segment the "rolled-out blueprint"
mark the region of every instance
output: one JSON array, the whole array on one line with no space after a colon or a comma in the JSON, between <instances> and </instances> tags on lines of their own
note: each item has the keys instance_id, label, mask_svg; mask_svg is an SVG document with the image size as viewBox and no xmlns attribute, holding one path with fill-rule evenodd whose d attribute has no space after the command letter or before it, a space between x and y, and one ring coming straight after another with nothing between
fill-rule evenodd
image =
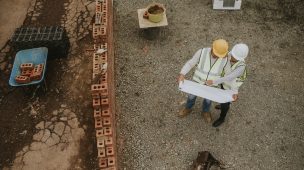
<instances>
[{"instance_id":1,"label":"rolled-out blueprint","mask_svg":"<svg viewBox=\"0 0 304 170\"><path fill-rule=\"evenodd\" d=\"M180 82L179 86L179 90L180 90L186 93L193 94L193 95L208 99L212 101L220 103L224 103L233 101L233 94L235 94L236 93L231 90L225 90L208 86L197 83L192 81L186 80L182 81L184 82Z\"/></svg>"}]
</instances>

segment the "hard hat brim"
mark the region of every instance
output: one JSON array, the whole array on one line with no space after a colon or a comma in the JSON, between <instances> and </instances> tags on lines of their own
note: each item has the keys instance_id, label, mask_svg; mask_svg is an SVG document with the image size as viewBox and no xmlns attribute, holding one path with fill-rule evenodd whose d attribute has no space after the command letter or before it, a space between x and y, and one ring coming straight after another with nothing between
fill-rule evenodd
<instances>
[{"instance_id":1,"label":"hard hat brim","mask_svg":"<svg viewBox=\"0 0 304 170\"><path fill-rule=\"evenodd\" d=\"M240 58L236 55L235 55L233 51L231 53L232 57L239 61L245 61L244 58Z\"/></svg>"}]
</instances>

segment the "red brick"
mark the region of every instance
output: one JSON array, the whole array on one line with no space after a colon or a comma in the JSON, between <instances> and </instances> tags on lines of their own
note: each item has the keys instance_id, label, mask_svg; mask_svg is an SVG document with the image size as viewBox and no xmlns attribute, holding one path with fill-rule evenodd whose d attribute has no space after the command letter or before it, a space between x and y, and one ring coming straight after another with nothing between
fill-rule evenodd
<instances>
[{"instance_id":1,"label":"red brick","mask_svg":"<svg viewBox=\"0 0 304 170\"><path fill-rule=\"evenodd\" d=\"M108 76L107 72L103 74L102 74L100 79L100 83L107 83L107 74Z\"/></svg>"},{"instance_id":2,"label":"red brick","mask_svg":"<svg viewBox=\"0 0 304 170\"><path fill-rule=\"evenodd\" d=\"M108 136L112 135L112 128L110 127L104 127L103 131L104 130L103 132L105 136Z\"/></svg>"},{"instance_id":3,"label":"red brick","mask_svg":"<svg viewBox=\"0 0 304 170\"><path fill-rule=\"evenodd\" d=\"M97 148L104 148L105 146L105 140L102 138L97 138Z\"/></svg>"},{"instance_id":4,"label":"red brick","mask_svg":"<svg viewBox=\"0 0 304 170\"><path fill-rule=\"evenodd\" d=\"M108 16L108 12L107 11L103 11L101 15L101 20L103 25L107 25Z\"/></svg>"},{"instance_id":5,"label":"red brick","mask_svg":"<svg viewBox=\"0 0 304 170\"><path fill-rule=\"evenodd\" d=\"M107 49L107 43L97 43L99 44L94 44L94 48L95 50L102 49Z\"/></svg>"},{"instance_id":6,"label":"red brick","mask_svg":"<svg viewBox=\"0 0 304 170\"><path fill-rule=\"evenodd\" d=\"M100 93L101 89L101 84L94 84L92 85L91 86L91 90L92 94Z\"/></svg>"},{"instance_id":7,"label":"red brick","mask_svg":"<svg viewBox=\"0 0 304 170\"><path fill-rule=\"evenodd\" d=\"M107 34L107 27L105 26L101 26L100 31L100 35L104 38L106 38Z\"/></svg>"},{"instance_id":8,"label":"red brick","mask_svg":"<svg viewBox=\"0 0 304 170\"><path fill-rule=\"evenodd\" d=\"M113 156L114 154L114 148L112 147L106 147L106 155L109 156Z\"/></svg>"},{"instance_id":9,"label":"red brick","mask_svg":"<svg viewBox=\"0 0 304 170\"><path fill-rule=\"evenodd\" d=\"M108 167L115 166L115 162L116 164L115 159L114 157L113 157L108 157L107 159Z\"/></svg>"},{"instance_id":10,"label":"red brick","mask_svg":"<svg viewBox=\"0 0 304 170\"><path fill-rule=\"evenodd\" d=\"M28 70L33 70L34 68L34 64L32 63L24 63L20 65L20 67L21 71Z\"/></svg>"},{"instance_id":11,"label":"red brick","mask_svg":"<svg viewBox=\"0 0 304 170\"><path fill-rule=\"evenodd\" d=\"M93 32L92 30L93 37L94 39L98 38L98 36L100 33L100 26L96 24L93 24ZM98 14L97 12L96 15Z\"/></svg>"},{"instance_id":12,"label":"red brick","mask_svg":"<svg viewBox=\"0 0 304 170\"><path fill-rule=\"evenodd\" d=\"M104 126L110 126L111 124L111 118L109 117L104 117L102 120Z\"/></svg>"},{"instance_id":13,"label":"red brick","mask_svg":"<svg viewBox=\"0 0 304 170\"><path fill-rule=\"evenodd\" d=\"M102 3L98 1L96 1L96 12L102 12Z\"/></svg>"},{"instance_id":14,"label":"red brick","mask_svg":"<svg viewBox=\"0 0 304 170\"><path fill-rule=\"evenodd\" d=\"M101 99L100 105L101 103L102 107L105 107L109 105L109 102L107 98L102 98L104 99Z\"/></svg>"},{"instance_id":15,"label":"red brick","mask_svg":"<svg viewBox=\"0 0 304 170\"><path fill-rule=\"evenodd\" d=\"M99 109L94 109L94 117L101 117L102 116L102 112L101 108L97 108Z\"/></svg>"},{"instance_id":16,"label":"red brick","mask_svg":"<svg viewBox=\"0 0 304 170\"><path fill-rule=\"evenodd\" d=\"M98 157L106 157L106 153L105 148L98 148Z\"/></svg>"},{"instance_id":17,"label":"red brick","mask_svg":"<svg viewBox=\"0 0 304 170\"><path fill-rule=\"evenodd\" d=\"M105 141L105 146L112 146L113 144L113 138L110 136L106 138Z\"/></svg>"},{"instance_id":18,"label":"red brick","mask_svg":"<svg viewBox=\"0 0 304 170\"><path fill-rule=\"evenodd\" d=\"M34 67L36 67L41 70L43 69L44 65L45 64L39 64Z\"/></svg>"},{"instance_id":19,"label":"red brick","mask_svg":"<svg viewBox=\"0 0 304 170\"><path fill-rule=\"evenodd\" d=\"M91 90L92 94L97 94L97 93L101 95L102 96L107 96L108 94L108 87L106 83L102 83L104 84L95 84L91 85Z\"/></svg>"},{"instance_id":20,"label":"red brick","mask_svg":"<svg viewBox=\"0 0 304 170\"><path fill-rule=\"evenodd\" d=\"M101 85L101 89L100 94L102 96L107 96L108 94L108 87L107 83L101 83L103 84L99 84Z\"/></svg>"},{"instance_id":21,"label":"red brick","mask_svg":"<svg viewBox=\"0 0 304 170\"><path fill-rule=\"evenodd\" d=\"M101 107L101 103L100 98L93 98L93 108L96 109L100 108Z\"/></svg>"},{"instance_id":22,"label":"red brick","mask_svg":"<svg viewBox=\"0 0 304 170\"><path fill-rule=\"evenodd\" d=\"M93 38L96 39L101 39L105 40L107 37L107 30L106 26L97 24L93 24L93 33L92 31L93 35Z\"/></svg>"},{"instance_id":23,"label":"red brick","mask_svg":"<svg viewBox=\"0 0 304 170\"><path fill-rule=\"evenodd\" d=\"M102 10L103 12L107 12L108 10L108 2L105 0L104 2L103 0L102 6Z\"/></svg>"},{"instance_id":24,"label":"red brick","mask_svg":"<svg viewBox=\"0 0 304 170\"><path fill-rule=\"evenodd\" d=\"M101 116L106 117L107 117L111 116L110 109L108 108L104 109L101 111Z\"/></svg>"},{"instance_id":25,"label":"red brick","mask_svg":"<svg viewBox=\"0 0 304 170\"><path fill-rule=\"evenodd\" d=\"M15 79L16 82L20 84L29 83L31 81L29 77L27 76L16 76Z\"/></svg>"},{"instance_id":26,"label":"red brick","mask_svg":"<svg viewBox=\"0 0 304 170\"><path fill-rule=\"evenodd\" d=\"M108 162L107 159L100 158L99 161L99 166L100 168L104 168L108 167L107 162Z\"/></svg>"},{"instance_id":27,"label":"red brick","mask_svg":"<svg viewBox=\"0 0 304 170\"><path fill-rule=\"evenodd\" d=\"M21 72L21 76L25 76L29 77L32 73L32 70L22 70Z\"/></svg>"},{"instance_id":28,"label":"red brick","mask_svg":"<svg viewBox=\"0 0 304 170\"><path fill-rule=\"evenodd\" d=\"M104 135L104 130L102 129L97 129L96 132L96 136L97 138L105 136Z\"/></svg>"},{"instance_id":29,"label":"red brick","mask_svg":"<svg viewBox=\"0 0 304 170\"><path fill-rule=\"evenodd\" d=\"M100 48L105 49L107 49L107 43L104 43L100 45Z\"/></svg>"},{"instance_id":30,"label":"red brick","mask_svg":"<svg viewBox=\"0 0 304 170\"><path fill-rule=\"evenodd\" d=\"M40 80L42 77L44 66L44 64L39 64L35 66L33 70L31 76L30 74L30 79L33 80Z\"/></svg>"},{"instance_id":31,"label":"red brick","mask_svg":"<svg viewBox=\"0 0 304 170\"><path fill-rule=\"evenodd\" d=\"M95 120L95 128L98 129L103 127L102 122L103 124L102 119L103 118L97 117L96 117Z\"/></svg>"},{"instance_id":32,"label":"red brick","mask_svg":"<svg viewBox=\"0 0 304 170\"><path fill-rule=\"evenodd\" d=\"M100 68L100 64L98 63L93 63L93 73L99 73L101 69Z\"/></svg>"},{"instance_id":33,"label":"red brick","mask_svg":"<svg viewBox=\"0 0 304 170\"><path fill-rule=\"evenodd\" d=\"M107 63L108 59L107 55L108 57L107 52L105 52L101 54L100 57L100 63L103 64Z\"/></svg>"},{"instance_id":34,"label":"red brick","mask_svg":"<svg viewBox=\"0 0 304 170\"><path fill-rule=\"evenodd\" d=\"M98 53L94 53L93 58L93 63L99 63L100 54Z\"/></svg>"},{"instance_id":35,"label":"red brick","mask_svg":"<svg viewBox=\"0 0 304 170\"><path fill-rule=\"evenodd\" d=\"M37 72L43 72L44 66L44 64L39 64L35 66L33 72L39 73Z\"/></svg>"},{"instance_id":36,"label":"red brick","mask_svg":"<svg viewBox=\"0 0 304 170\"><path fill-rule=\"evenodd\" d=\"M100 48L104 49L108 49L108 43L104 43L100 45Z\"/></svg>"},{"instance_id":37,"label":"red brick","mask_svg":"<svg viewBox=\"0 0 304 170\"><path fill-rule=\"evenodd\" d=\"M31 76L30 74L30 80L35 81L36 79L36 81L41 79L42 77L42 73L41 72L39 73L35 73L32 72Z\"/></svg>"}]
</instances>

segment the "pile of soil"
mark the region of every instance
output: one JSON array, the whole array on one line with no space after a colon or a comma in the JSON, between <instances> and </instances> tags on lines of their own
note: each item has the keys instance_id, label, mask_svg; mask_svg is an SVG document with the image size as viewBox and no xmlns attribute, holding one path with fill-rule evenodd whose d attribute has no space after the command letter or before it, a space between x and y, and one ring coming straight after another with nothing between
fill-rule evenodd
<instances>
[{"instance_id":1,"label":"pile of soil","mask_svg":"<svg viewBox=\"0 0 304 170\"><path fill-rule=\"evenodd\" d=\"M149 7L148 12L151 14L160 14L164 12L164 11L163 7L162 7L158 5L154 5L154 6Z\"/></svg>"}]
</instances>

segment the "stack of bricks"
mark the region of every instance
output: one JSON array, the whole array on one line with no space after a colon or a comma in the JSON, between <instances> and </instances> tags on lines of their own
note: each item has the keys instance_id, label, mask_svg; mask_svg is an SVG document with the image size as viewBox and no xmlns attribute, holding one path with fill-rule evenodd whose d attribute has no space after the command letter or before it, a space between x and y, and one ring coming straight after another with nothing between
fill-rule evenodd
<instances>
[{"instance_id":1,"label":"stack of bricks","mask_svg":"<svg viewBox=\"0 0 304 170\"><path fill-rule=\"evenodd\" d=\"M39 64L35 66L34 65L33 63L24 63L20 65L20 68L21 74L15 77L15 81L20 84L23 84L28 83L32 81L36 81L41 79L42 77L44 66L44 64Z\"/></svg>"},{"instance_id":2,"label":"stack of bricks","mask_svg":"<svg viewBox=\"0 0 304 170\"><path fill-rule=\"evenodd\" d=\"M98 151L98 164L100 169L105 170L117 170L115 139L114 125L115 121L113 120L114 114L111 109L112 108L109 101L110 97L107 68L108 60L107 44L108 40L107 28L108 24L108 0L96 0L96 8L95 21L93 24L93 28L92 35L94 39L94 46L92 74L93 82L91 86L92 100L92 105L94 110L94 114L96 135L96 143Z\"/></svg>"}]
</instances>

